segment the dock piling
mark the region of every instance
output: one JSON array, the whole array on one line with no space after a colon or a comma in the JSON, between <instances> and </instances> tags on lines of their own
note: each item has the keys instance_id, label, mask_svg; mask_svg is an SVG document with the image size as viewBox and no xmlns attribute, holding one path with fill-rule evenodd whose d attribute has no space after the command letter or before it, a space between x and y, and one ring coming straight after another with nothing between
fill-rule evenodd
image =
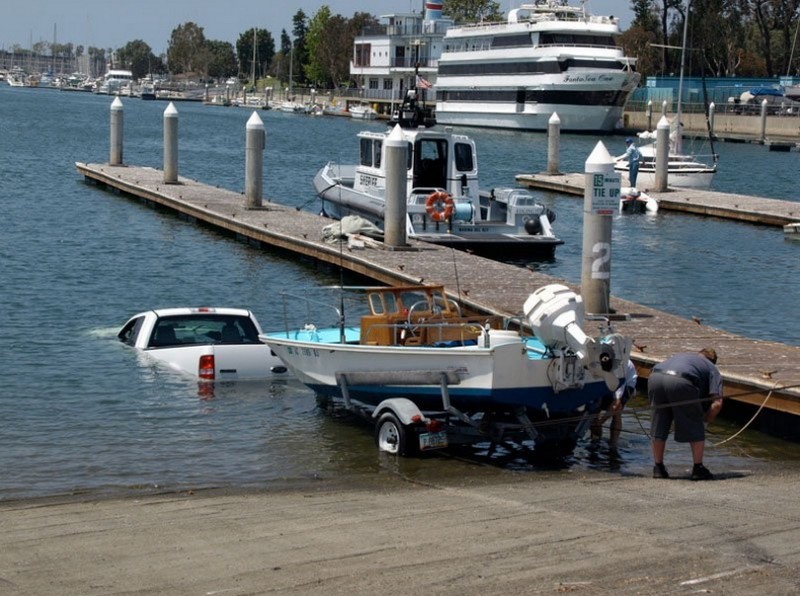
<instances>
[{"instance_id":1,"label":"dock piling","mask_svg":"<svg viewBox=\"0 0 800 596\"><path fill-rule=\"evenodd\" d=\"M713 138L714 130L715 102L710 102L708 108L708 125L709 133Z\"/></svg>"},{"instance_id":2,"label":"dock piling","mask_svg":"<svg viewBox=\"0 0 800 596\"><path fill-rule=\"evenodd\" d=\"M612 227L613 215L618 212L620 197L621 177L614 169L614 160L603 143L599 141L585 163L585 183L583 217L583 235L581 281L581 292L586 312L594 314L606 314L610 312Z\"/></svg>"},{"instance_id":3,"label":"dock piling","mask_svg":"<svg viewBox=\"0 0 800 596\"><path fill-rule=\"evenodd\" d=\"M547 175L558 175L560 163L560 119L554 111L548 122L548 164Z\"/></svg>"},{"instance_id":4,"label":"dock piling","mask_svg":"<svg viewBox=\"0 0 800 596\"><path fill-rule=\"evenodd\" d=\"M647 126L647 130L650 131L652 130L653 101L648 99L646 110Z\"/></svg>"},{"instance_id":5,"label":"dock piling","mask_svg":"<svg viewBox=\"0 0 800 596\"><path fill-rule=\"evenodd\" d=\"M178 184L178 112L173 103L171 101L163 113L163 153L164 161L163 168L165 184Z\"/></svg>"},{"instance_id":6,"label":"dock piling","mask_svg":"<svg viewBox=\"0 0 800 596\"><path fill-rule=\"evenodd\" d=\"M767 111L767 107L768 103L766 98L761 102L760 123L760 132L759 139L761 143L766 143L766 131Z\"/></svg>"},{"instance_id":7,"label":"dock piling","mask_svg":"<svg viewBox=\"0 0 800 596\"><path fill-rule=\"evenodd\" d=\"M124 123L124 110L123 103L117 95L112 103L110 107L110 148L109 165L116 166L123 165L123 145Z\"/></svg>"},{"instance_id":8,"label":"dock piling","mask_svg":"<svg viewBox=\"0 0 800 596\"><path fill-rule=\"evenodd\" d=\"M383 144L386 150L386 174L384 236L384 242L386 246L398 248L406 245L407 188L407 143L399 125L396 125Z\"/></svg>"},{"instance_id":9,"label":"dock piling","mask_svg":"<svg viewBox=\"0 0 800 596\"><path fill-rule=\"evenodd\" d=\"M246 125L246 143L245 192L247 208L258 208L262 207L263 187L263 156L266 140L266 133L262 120L254 110Z\"/></svg>"},{"instance_id":10,"label":"dock piling","mask_svg":"<svg viewBox=\"0 0 800 596\"><path fill-rule=\"evenodd\" d=\"M669 140L670 128L670 124L666 117L662 116L657 125L656 138L655 189L656 192L666 192L668 185Z\"/></svg>"}]
</instances>

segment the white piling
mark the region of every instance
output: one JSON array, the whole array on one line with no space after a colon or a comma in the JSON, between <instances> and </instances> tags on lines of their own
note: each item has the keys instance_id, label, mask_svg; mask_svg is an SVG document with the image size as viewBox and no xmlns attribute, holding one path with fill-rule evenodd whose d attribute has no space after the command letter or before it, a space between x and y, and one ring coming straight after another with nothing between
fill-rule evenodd
<instances>
[{"instance_id":1,"label":"white piling","mask_svg":"<svg viewBox=\"0 0 800 596\"><path fill-rule=\"evenodd\" d=\"M164 162L163 166L164 180L165 184L178 184L178 112L173 103L171 101L163 113L163 154Z\"/></svg>"},{"instance_id":2,"label":"white piling","mask_svg":"<svg viewBox=\"0 0 800 596\"><path fill-rule=\"evenodd\" d=\"M662 103L662 116L666 117L668 109L668 105L667 100L664 100Z\"/></svg>"},{"instance_id":3,"label":"white piling","mask_svg":"<svg viewBox=\"0 0 800 596\"><path fill-rule=\"evenodd\" d=\"M715 104L714 102L710 102L708 108L708 121L709 135L713 137L714 131Z\"/></svg>"},{"instance_id":4,"label":"white piling","mask_svg":"<svg viewBox=\"0 0 800 596\"><path fill-rule=\"evenodd\" d=\"M123 104L119 97L116 96L110 107L110 148L109 165L123 165L124 112Z\"/></svg>"},{"instance_id":5,"label":"white piling","mask_svg":"<svg viewBox=\"0 0 800 596\"><path fill-rule=\"evenodd\" d=\"M406 245L407 193L407 148L408 144L399 125L395 126L383 144L385 151L384 163L386 167L385 203L384 226L384 242L386 246L398 248Z\"/></svg>"},{"instance_id":6,"label":"white piling","mask_svg":"<svg viewBox=\"0 0 800 596\"><path fill-rule=\"evenodd\" d=\"M612 221L619 208L621 180L620 174L614 171L614 160L601 140L590 155L585 164L585 177L583 237L581 284L581 292L586 312L594 314L605 314L610 312L611 255L612 237Z\"/></svg>"},{"instance_id":7,"label":"white piling","mask_svg":"<svg viewBox=\"0 0 800 596\"><path fill-rule=\"evenodd\" d=\"M646 111L647 121L647 130L650 131L652 130L652 126L653 104L652 100L648 100Z\"/></svg>"},{"instance_id":8,"label":"white piling","mask_svg":"<svg viewBox=\"0 0 800 596\"><path fill-rule=\"evenodd\" d=\"M764 99L761 104L760 123L760 140L763 144L766 140L766 132L767 110L767 106L768 104L767 99Z\"/></svg>"},{"instance_id":9,"label":"white piling","mask_svg":"<svg viewBox=\"0 0 800 596\"><path fill-rule=\"evenodd\" d=\"M666 117L662 116L657 125L656 136L656 154L654 190L658 192L663 192L667 190L668 184L668 176L670 123Z\"/></svg>"},{"instance_id":10,"label":"white piling","mask_svg":"<svg viewBox=\"0 0 800 596\"><path fill-rule=\"evenodd\" d=\"M258 208L262 207L263 187L263 156L266 139L266 133L262 120L254 110L246 125L246 157L245 188L246 208Z\"/></svg>"},{"instance_id":11,"label":"white piling","mask_svg":"<svg viewBox=\"0 0 800 596\"><path fill-rule=\"evenodd\" d=\"M548 164L547 175L558 175L560 163L560 119L554 111L548 122Z\"/></svg>"}]
</instances>

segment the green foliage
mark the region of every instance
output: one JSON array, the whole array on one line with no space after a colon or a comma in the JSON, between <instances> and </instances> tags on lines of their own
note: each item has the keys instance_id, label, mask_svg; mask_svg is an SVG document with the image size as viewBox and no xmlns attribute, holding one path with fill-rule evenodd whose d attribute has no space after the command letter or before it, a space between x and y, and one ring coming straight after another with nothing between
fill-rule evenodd
<instances>
[{"instance_id":1,"label":"green foliage","mask_svg":"<svg viewBox=\"0 0 800 596\"><path fill-rule=\"evenodd\" d=\"M500 4L493 0L444 0L443 9L443 14L455 20L457 24L474 23L481 21L498 21L503 19L503 14L500 8Z\"/></svg>"},{"instance_id":2,"label":"green foliage","mask_svg":"<svg viewBox=\"0 0 800 596\"><path fill-rule=\"evenodd\" d=\"M206 47L209 57L209 61L207 67L207 75L214 78L221 79L237 75L239 67L237 62L236 53L232 44L228 42L217 40L207 40Z\"/></svg>"},{"instance_id":3,"label":"green foliage","mask_svg":"<svg viewBox=\"0 0 800 596\"><path fill-rule=\"evenodd\" d=\"M255 67L256 78L268 73L275 55L275 44L271 33L265 29L255 29L256 48ZM236 44L236 49L238 57L238 70L250 80L250 84L254 85L255 81L251 80L253 71L253 54L254 28L240 34Z\"/></svg>"},{"instance_id":4,"label":"green foliage","mask_svg":"<svg viewBox=\"0 0 800 596\"><path fill-rule=\"evenodd\" d=\"M132 71L134 78L138 79L143 77L149 73L162 71L162 67L161 60L154 55L149 45L145 42L141 40L135 40L127 43L124 47L117 50L116 54L119 62L119 67L128 69Z\"/></svg>"},{"instance_id":5,"label":"green foliage","mask_svg":"<svg viewBox=\"0 0 800 596\"><path fill-rule=\"evenodd\" d=\"M175 74L188 73L198 73L198 66L208 64L209 60L208 54L205 50L205 38L203 28L192 22L188 22L179 26L172 31L167 52L167 56L169 71Z\"/></svg>"}]
</instances>

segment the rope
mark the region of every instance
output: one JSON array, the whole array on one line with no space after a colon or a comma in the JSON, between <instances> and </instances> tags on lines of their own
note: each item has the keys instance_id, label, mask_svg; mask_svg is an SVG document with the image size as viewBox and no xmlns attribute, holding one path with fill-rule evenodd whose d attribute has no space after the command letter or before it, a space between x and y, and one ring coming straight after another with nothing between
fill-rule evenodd
<instances>
[{"instance_id":1,"label":"rope","mask_svg":"<svg viewBox=\"0 0 800 596\"><path fill-rule=\"evenodd\" d=\"M711 444L712 447L717 447L726 443L732 440L747 429L756 418L765 406L767 402L770 398L773 392L777 388L778 384L777 382L774 387L769 391L765 399L751 418L741 429L734 434L727 438L719 442Z\"/></svg>"}]
</instances>

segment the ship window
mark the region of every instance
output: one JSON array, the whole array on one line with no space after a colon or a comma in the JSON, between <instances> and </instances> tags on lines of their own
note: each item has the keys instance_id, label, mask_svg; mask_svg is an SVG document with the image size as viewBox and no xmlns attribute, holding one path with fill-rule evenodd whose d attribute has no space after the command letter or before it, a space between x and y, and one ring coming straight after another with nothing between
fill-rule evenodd
<instances>
[{"instance_id":1,"label":"ship window","mask_svg":"<svg viewBox=\"0 0 800 596\"><path fill-rule=\"evenodd\" d=\"M360 164L364 166L372 166L372 144L373 144L371 139L360 139Z\"/></svg>"},{"instance_id":2,"label":"ship window","mask_svg":"<svg viewBox=\"0 0 800 596\"><path fill-rule=\"evenodd\" d=\"M462 172L470 172L474 170L474 163L472 147L469 143L456 143L454 147L455 157L455 163L457 171Z\"/></svg>"},{"instance_id":3,"label":"ship window","mask_svg":"<svg viewBox=\"0 0 800 596\"><path fill-rule=\"evenodd\" d=\"M382 142L377 139L374 143L374 159L373 163L376 168L380 168L381 164L382 148Z\"/></svg>"},{"instance_id":4,"label":"ship window","mask_svg":"<svg viewBox=\"0 0 800 596\"><path fill-rule=\"evenodd\" d=\"M521 47L530 46L532 42L530 33L499 36L494 38L491 43L491 48L514 47Z\"/></svg>"}]
</instances>

